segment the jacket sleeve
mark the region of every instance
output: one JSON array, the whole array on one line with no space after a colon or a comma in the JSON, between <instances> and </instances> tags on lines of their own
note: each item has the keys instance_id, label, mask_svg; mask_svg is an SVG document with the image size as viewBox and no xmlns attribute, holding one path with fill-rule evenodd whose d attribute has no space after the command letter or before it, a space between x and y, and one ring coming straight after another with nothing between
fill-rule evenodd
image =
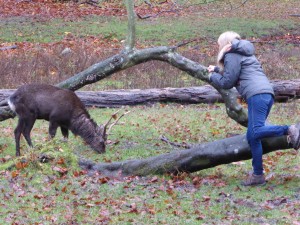
<instances>
[{"instance_id":1,"label":"jacket sleeve","mask_svg":"<svg viewBox=\"0 0 300 225\"><path fill-rule=\"evenodd\" d=\"M213 72L210 78L210 81L218 87L224 89L230 89L236 86L237 82L239 78L241 67L241 55L229 53L225 55L224 64L224 70L223 75Z\"/></svg>"}]
</instances>

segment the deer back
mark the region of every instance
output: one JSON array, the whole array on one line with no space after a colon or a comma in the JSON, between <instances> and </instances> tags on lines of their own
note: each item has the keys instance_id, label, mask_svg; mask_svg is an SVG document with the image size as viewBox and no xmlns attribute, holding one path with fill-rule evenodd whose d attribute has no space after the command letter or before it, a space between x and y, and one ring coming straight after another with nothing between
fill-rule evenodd
<instances>
[{"instance_id":1,"label":"deer back","mask_svg":"<svg viewBox=\"0 0 300 225\"><path fill-rule=\"evenodd\" d=\"M59 88L54 86L43 84L30 84L22 86L10 97L9 102L11 108L16 112L18 116L25 117L27 116L26 113L30 113L32 115L37 119L44 119L49 121L51 116L55 116L56 120L63 121L70 121L74 115L79 114L87 114L85 107L75 93L69 90Z\"/></svg>"}]
</instances>

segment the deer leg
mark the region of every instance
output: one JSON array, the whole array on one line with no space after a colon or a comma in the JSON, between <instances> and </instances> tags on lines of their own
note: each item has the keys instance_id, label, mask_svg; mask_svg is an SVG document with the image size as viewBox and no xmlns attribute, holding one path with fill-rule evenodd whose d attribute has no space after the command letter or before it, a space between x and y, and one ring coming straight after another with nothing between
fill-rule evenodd
<instances>
[{"instance_id":1,"label":"deer leg","mask_svg":"<svg viewBox=\"0 0 300 225\"><path fill-rule=\"evenodd\" d=\"M26 120L25 125L23 130L23 134L27 142L30 147L33 147L32 142L30 137L30 133L35 122L35 119L34 118L30 118Z\"/></svg>"},{"instance_id":2,"label":"deer leg","mask_svg":"<svg viewBox=\"0 0 300 225\"><path fill-rule=\"evenodd\" d=\"M49 127L49 133L50 139L55 138L53 137L57 134L56 133L58 127L58 123L51 121L50 120Z\"/></svg>"},{"instance_id":3,"label":"deer leg","mask_svg":"<svg viewBox=\"0 0 300 225\"><path fill-rule=\"evenodd\" d=\"M61 132L63 136L63 141L67 141L68 140L68 136L69 132L68 134L68 129L62 126L59 128L61 128Z\"/></svg>"},{"instance_id":4,"label":"deer leg","mask_svg":"<svg viewBox=\"0 0 300 225\"><path fill-rule=\"evenodd\" d=\"M20 140L21 134L25 126L25 120L21 118L19 118L17 126L15 130L14 131L15 138L16 148L16 156L20 156Z\"/></svg>"}]
</instances>

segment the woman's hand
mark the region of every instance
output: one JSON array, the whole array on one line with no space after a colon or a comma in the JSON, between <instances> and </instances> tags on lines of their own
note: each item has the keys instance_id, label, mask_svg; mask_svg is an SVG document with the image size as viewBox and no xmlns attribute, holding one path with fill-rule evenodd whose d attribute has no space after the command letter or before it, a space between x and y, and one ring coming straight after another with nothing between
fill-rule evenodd
<instances>
[{"instance_id":1,"label":"woman's hand","mask_svg":"<svg viewBox=\"0 0 300 225\"><path fill-rule=\"evenodd\" d=\"M216 66L210 65L207 67L208 72L211 72L209 73L214 72Z\"/></svg>"}]
</instances>

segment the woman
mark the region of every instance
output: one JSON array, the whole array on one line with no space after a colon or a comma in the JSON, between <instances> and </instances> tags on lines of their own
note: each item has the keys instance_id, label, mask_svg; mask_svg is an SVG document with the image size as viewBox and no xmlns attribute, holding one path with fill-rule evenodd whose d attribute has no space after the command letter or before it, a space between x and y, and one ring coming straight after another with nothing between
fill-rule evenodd
<instances>
[{"instance_id":1,"label":"woman","mask_svg":"<svg viewBox=\"0 0 300 225\"><path fill-rule=\"evenodd\" d=\"M289 126L286 125L282 126L266 125L265 123L274 101L274 91L268 79L264 73L260 64L254 54L255 50L253 44L246 40L241 40L240 35L232 31L228 31L220 35L218 40L219 50L217 61L219 66L214 66L210 65L208 68L210 81L220 88L227 89L235 87L243 98L247 101L248 107L248 120L247 139L251 149L253 172L246 180L241 183L245 186L262 185L266 183L263 171L262 153L263 153L261 140L262 138L288 135L288 142L291 143L294 149L298 150L300 146L300 123ZM222 69L222 74L219 73Z\"/></svg>"}]
</instances>

